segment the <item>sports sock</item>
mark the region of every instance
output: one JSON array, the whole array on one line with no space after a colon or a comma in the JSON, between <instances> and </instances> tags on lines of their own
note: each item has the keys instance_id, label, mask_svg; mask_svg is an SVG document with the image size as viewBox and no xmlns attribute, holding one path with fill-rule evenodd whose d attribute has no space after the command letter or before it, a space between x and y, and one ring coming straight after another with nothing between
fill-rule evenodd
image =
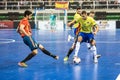
<instances>
[{"instance_id":1,"label":"sports sock","mask_svg":"<svg viewBox=\"0 0 120 80\"><path fill-rule=\"evenodd\" d=\"M90 43L86 43L88 49L92 48L91 47L91 44Z\"/></svg>"},{"instance_id":2,"label":"sports sock","mask_svg":"<svg viewBox=\"0 0 120 80\"><path fill-rule=\"evenodd\" d=\"M75 48L70 48L67 54L67 58L68 57L70 56L74 49Z\"/></svg>"},{"instance_id":3,"label":"sports sock","mask_svg":"<svg viewBox=\"0 0 120 80\"><path fill-rule=\"evenodd\" d=\"M76 45L75 49L75 53L74 56L78 56L78 54L80 47L80 42L77 42Z\"/></svg>"},{"instance_id":4,"label":"sports sock","mask_svg":"<svg viewBox=\"0 0 120 80\"><path fill-rule=\"evenodd\" d=\"M20 62L25 62L29 60L36 55L36 54L32 52L33 53L31 53L23 60Z\"/></svg>"},{"instance_id":5,"label":"sports sock","mask_svg":"<svg viewBox=\"0 0 120 80\"><path fill-rule=\"evenodd\" d=\"M91 49L91 50L94 56L97 55L97 51L96 46L92 46Z\"/></svg>"},{"instance_id":6,"label":"sports sock","mask_svg":"<svg viewBox=\"0 0 120 80\"><path fill-rule=\"evenodd\" d=\"M52 57L55 58L57 56L53 54L48 51L44 48L42 48L41 51L47 55Z\"/></svg>"}]
</instances>

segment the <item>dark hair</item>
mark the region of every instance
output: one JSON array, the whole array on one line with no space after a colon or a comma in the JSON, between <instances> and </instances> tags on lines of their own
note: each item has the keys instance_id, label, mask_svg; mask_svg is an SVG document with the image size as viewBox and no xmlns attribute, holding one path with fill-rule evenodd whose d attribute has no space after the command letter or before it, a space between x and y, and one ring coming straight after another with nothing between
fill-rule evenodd
<instances>
[{"instance_id":1,"label":"dark hair","mask_svg":"<svg viewBox=\"0 0 120 80\"><path fill-rule=\"evenodd\" d=\"M76 10L81 9L80 7L77 7Z\"/></svg>"},{"instance_id":2,"label":"dark hair","mask_svg":"<svg viewBox=\"0 0 120 80\"><path fill-rule=\"evenodd\" d=\"M95 12L94 11L90 11L90 13L95 14Z\"/></svg>"},{"instance_id":3,"label":"dark hair","mask_svg":"<svg viewBox=\"0 0 120 80\"><path fill-rule=\"evenodd\" d=\"M87 14L87 12L86 11L82 11L81 14Z\"/></svg>"},{"instance_id":4,"label":"dark hair","mask_svg":"<svg viewBox=\"0 0 120 80\"><path fill-rule=\"evenodd\" d=\"M28 10L27 9L24 13L24 17L26 17L28 15L32 14L32 12Z\"/></svg>"}]
</instances>

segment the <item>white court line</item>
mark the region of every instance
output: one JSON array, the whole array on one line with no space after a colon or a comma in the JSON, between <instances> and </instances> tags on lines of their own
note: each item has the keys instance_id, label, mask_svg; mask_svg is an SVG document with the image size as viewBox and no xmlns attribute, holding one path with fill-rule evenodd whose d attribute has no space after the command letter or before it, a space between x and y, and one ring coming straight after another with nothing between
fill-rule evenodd
<instances>
[{"instance_id":1,"label":"white court line","mask_svg":"<svg viewBox=\"0 0 120 80\"><path fill-rule=\"evenodd\" d=\"M120 41L96 41L96 43L112 43L110 44L115 43L120 43Z\"/></svg>"},{"instance_id":2,"label":"white court line","mask_svg":"<svg viewBox=\"0 0 120 80\"><path fill-rule=\"evenodd\" d=\"M73 41L68 42L67 40L65 41L61 41L63 40L59 41L36 41L39 43L73 43ZM112 44L116 44L120 43L120 41L96 41L96 43L102 43L109 44L107 43ZM18 43L24 42L22 40L20 41L14 41Z\"/></svg>"},{"instance_id":3,"label":"white court line","mask_svg":"<svg viewBox=\"0 0 120 80\"><path fill-rule=\"evenodd\" d=\"M116 80L120 80L120 74L119 74L116 79Z\"/></svg>"},{"instance_id":4,"label":"white court line","mask_svg":"<svg viewBox=\"0 0 120 80\"><path fill-rule=\"evenodd\" d=\"M0 39L0 44L3 44L15 42L15 40L13 39Z\"/></svg>"},{"instance_id":5,"label":"white court line","mask_svg":"<svg viewBox=\"0 0 120 80\"><path fill-rule=\"evenodd\" d=\"M115 65L120 65L120 63L115 63Z\"/></svg>"}]
</instances>

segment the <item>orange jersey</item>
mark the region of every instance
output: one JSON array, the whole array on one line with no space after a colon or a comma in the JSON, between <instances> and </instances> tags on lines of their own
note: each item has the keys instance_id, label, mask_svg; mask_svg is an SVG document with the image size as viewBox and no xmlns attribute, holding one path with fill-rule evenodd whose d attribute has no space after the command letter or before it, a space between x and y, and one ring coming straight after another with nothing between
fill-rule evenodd
<instances>
[{"instance_id":1,"label":"orange jersey","mask_svg":"<svg viewBox=\"0 0 120 80\"><path fill-rule=\"evenodd\" d=\"M21 24L25 26L24 29L27 34L31 35L32 34L31 29L30 23L29 23L28 19L24 18L20 21L18 28L18 31L23 38L24 36L26 35L19 30Z\"/></svg>"},{"instance_id":2,"label":"orange jersey","mask_svg":"<svg viewBox=\"0 0 120 80\"><path fill-rule=\"evenodd\" d=\"M80 31L81 27L80 22L78 26L76 29L76 30L75 34L78 35Z\"/></svg>"}]
</instances>

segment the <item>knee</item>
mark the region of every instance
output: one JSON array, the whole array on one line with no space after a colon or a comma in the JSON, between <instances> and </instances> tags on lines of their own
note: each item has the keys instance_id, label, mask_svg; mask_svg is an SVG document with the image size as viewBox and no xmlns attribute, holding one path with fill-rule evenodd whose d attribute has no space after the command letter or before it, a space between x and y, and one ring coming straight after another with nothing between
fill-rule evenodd
<instances>
[{"instance_id":1,"label":"knee","mask_svg":"<svg viewBox=\"0 0 120 80\"><path fill-rule=\"evenodd\" d=\"M78 42L81 42L82 41L82 37L80 35L78 38Z\"/></svg>"},{"instance_id":2,"label":"knee","mask_svg":"<svg viewBox=\"0 0 120 80\"><path fill-rule=\"evenodd\" d=\"M95 46L96 44L95 40L91 40L91 42L90 40L91 46Z\"/></svg>"},{"instance_id":3,"label":"knee","mask_svg":"<svg viewBox=\"0 0 120 80\"><path fill-rule=\"evenodd\" d=\"M74 50L74 47L71 47L70 49L71 51Z\"/></svg>"},{"instance_id":4,"label":"knee","mask_svg":"<svg viewBox=\"0 0 120 80\"><path fill-rule=\"evenodd\" d=\"M73 43L70 49L74 49L75 47L75 43Z\"/></svg>"},{"instance_id":5,"label":"knee","mask_svg":"<svg viewBox=\"0 0 120 80\"><path fill-rule=\"evenodd\" d=\"M96 46L92 46L91 50L95 51L96 50Z\"/></svg>"},{"instance_id":6,"label":"knee","mask_svg":"<svg viewBox=\"0 0 120 80\"><path fill-rule=\"evenodd\" d=\"M88 49L91 51L96 51L96 46L92 46Z\"/></svg>"},{"instance_id":7,"label":"knee","mask_svg":"<svg viewBox=\"0 0 120 80\"><path fill-rule=\"evenodd\" d=\"M71 48L71 50L75 49L76 45L74 42Z\"/></svg>"},{"instance_id":8,"label":"knee","mask_svg":"<svg viewBox=\"0 0 120 80\"><path fill-rule=\"evenodd\" d=\"M38 53L38 50L36 49L31 52L35 55Z\"/></svg>"},{"instance_id":9,"label":"knee","mask_svg":"<svg viewBox=\"0 0 120 80\"><path fill-rule=\"evenodd\" d=\"M43 45L39 44L38 43L38 47L41 49L44 49Z\"/></svg>"}]
</instances>

